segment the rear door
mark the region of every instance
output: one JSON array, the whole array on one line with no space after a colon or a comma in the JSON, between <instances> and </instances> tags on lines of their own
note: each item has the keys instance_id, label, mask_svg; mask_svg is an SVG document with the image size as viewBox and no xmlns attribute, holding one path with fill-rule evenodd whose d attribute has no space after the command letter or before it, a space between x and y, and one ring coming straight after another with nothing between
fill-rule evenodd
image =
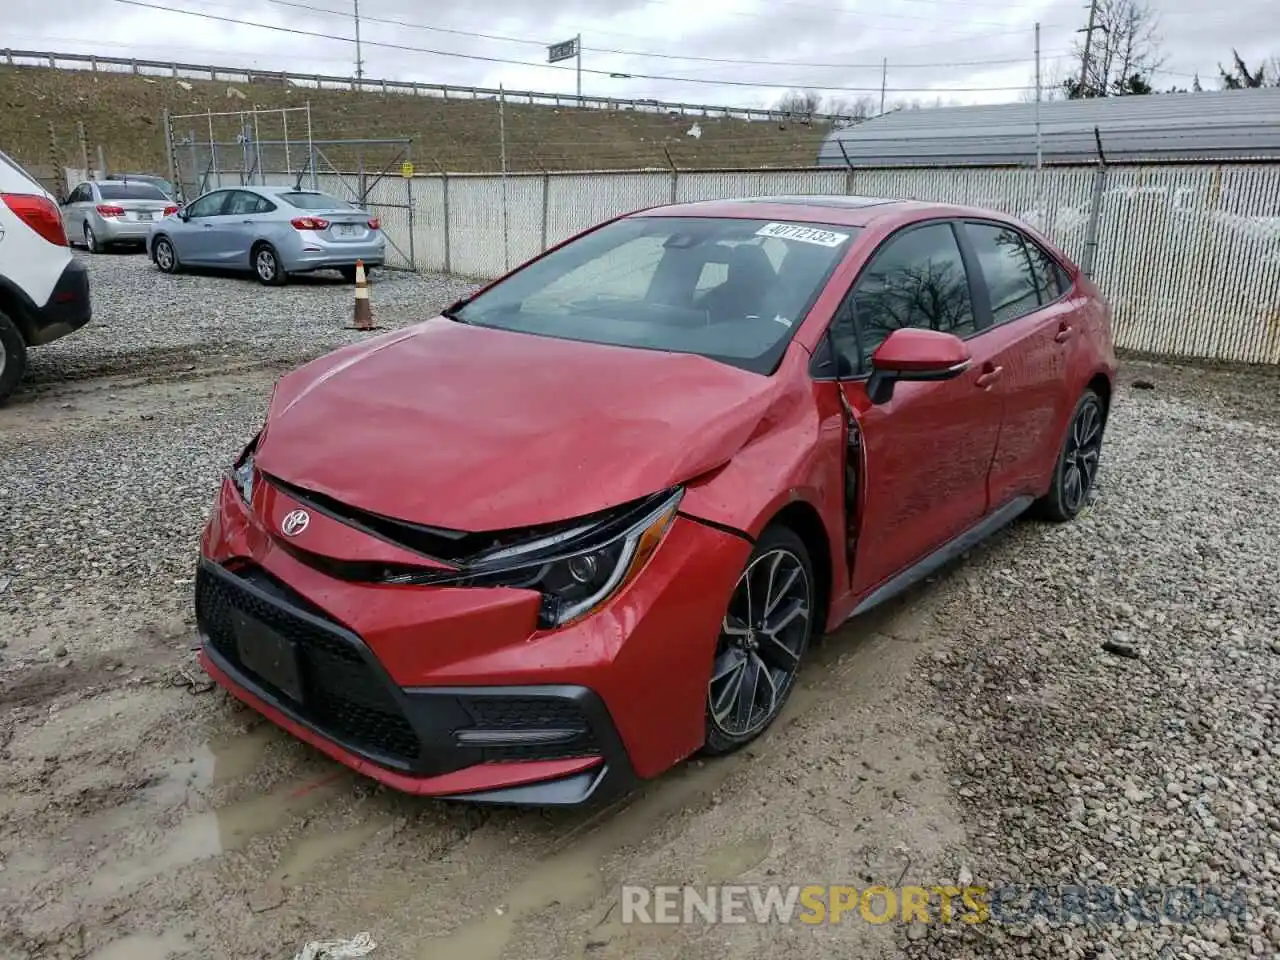
<instances>
[{"instance_id":1,"label":"rear door","mask_svg":"<svg viewBox=\"0 0 1280 960\"><path fill-rule=\"evenodd\" d=\"M831 336L843 370L841 387L850 406L857 412L866 473L851 587L862 596L978 523L987 511L987 478L1000 427L1000 402L983 375L989 369L971 284L954 225L946 220L907 227L886 240L860 274L834 322ZM949 332L969 341L974 363L969 371L950 381L897 383L891 401L872 405L865 388L872 353L895 328L916 327Z\"/></svg>"},{"instance_id":2,"label":"rear door","mask_svg":"<svg viewBox=\"0 0 1280 960\"><path fill-rule=\"evenodd\" d=\"M220 215L216 219L211 241L211 255L215 261L230 265L250 265L250 251L263 219L263 206L266 202L255 193L244 190L233 190Z\"/></svg>"},{"instance_id":3,"label":"rear door","mask_svg":"<svg viewBox=\"0 0 1280 960\"><path fill-rule=\"evenodd\" d=\"M961 234L979 274L979 310L989 310L991 325L977 337L998 373L997 391L1003 408L1001 431L991 466L990 499L993 510L1020 496L1038 496L1043 493L1061 440L1061 433L1074 400L1066 390L1069 353L1079 325L1068 291L1052 258L1030 237L1009 224L991 221L965 220Z\"/></svg>"}]
</instances>

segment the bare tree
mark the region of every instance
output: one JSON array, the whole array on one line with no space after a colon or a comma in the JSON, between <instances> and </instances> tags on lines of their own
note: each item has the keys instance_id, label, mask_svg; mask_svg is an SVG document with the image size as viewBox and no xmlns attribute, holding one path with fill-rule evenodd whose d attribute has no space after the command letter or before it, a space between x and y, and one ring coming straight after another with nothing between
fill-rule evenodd
<instances>
[{"instance_id":1,"label":"bare tree","mask_svg":"<svg viewBox=\"0 0 1280 960\"><path fill-rule=\"evenodd\" d=\"M1152 93L1152 78L1165 61L1161 51L1158 17L1145 0L1098 0L1095 28L1088 52L1088 65L1083 86L1078 77L1067 78L1062 85L1067 97L1072 99ZM1075 55L1079 62L1085 58L1084 40L1076 42Z\"/></svg>"},{"instance_id":2,"label":"bare tree","mask_svg":"<svg viewBox=\"0 0 1280 960\"><path fill-rule=\"evenodd\" d=\"M1280 87L1280 58L1272 57L1270 61L1260 64L1251 72L1236 50L1232 49L1233 67L1230 73L1219 64L1221 89L1227 90L1250 89L1269 87Z\"/></svg>"},{"instance_id":3,"label":"bare tree","mask_svg":"<svg viewBox=\"0 0 1280 960\"><path fill-rule=\"evenodd\" d=\"M1066 99L1066 91L1064 86L1063 73L1060 61L1054 61L1052 66L1043 69L1041 76L1041 100L1045 102ZM1020 101L1033 104L1036 100L1035 77L1033 72L1028 79L1028 86L1020 95Z\"/></svg>"},{"instance_id":4,"label":"bare tree","mask_svg":"<svg viewBox=\"0 0 1280 960\"><path fill-rule=\"evenodd\" d=\"M878 110L878 103L869 94L853 98L833 98L826 101L823 112L839 116L847 117L857 120L866 119L876 114Z\"/></svg>"},{"instance_id":5,"label":"bare tree","mask_svg":"<svg viewBox=\"0 0 1280 960\"><path fill-rule=\"evenodd\" d=\"M796 116L804 117L819 112L823 99L820 93L814 90L791 90L781 96L775 104L774 109Z\"/></svg>"}]
</instances>

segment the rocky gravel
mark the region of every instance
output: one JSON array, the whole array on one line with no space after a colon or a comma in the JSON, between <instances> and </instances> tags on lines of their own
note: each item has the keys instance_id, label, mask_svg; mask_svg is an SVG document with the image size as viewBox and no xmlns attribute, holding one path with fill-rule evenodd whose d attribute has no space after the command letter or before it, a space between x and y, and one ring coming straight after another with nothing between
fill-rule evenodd
<instances>
[{"instance_id":1,"label":"rocky gravel","mask_svg":"<svg viewBox=\"0 0 1280 960\"><path fill-rule=\"evenodd\" d=\"M1128 369L1126 380L1145 379L1154 390L1125 390L1109 429L1097 499L1088 515L1067 526L1019 525L1002 538L985 564L964 570L952 585L956 642L931 654L927 670L933 708L955 718L945 748L953 788L967 815L969 846L954 853L981 886L1010 889L1009 923L934 928L912 945L913 956L1122 958L1280 956L1280 514L1280 428L1275 421L1275 377L1262 376L1249 391L1238 379L1230 408L1219 405L1230 374L1199 375L1149 366ZM1048 906L1065 904L1064 887L1081 888L1117 909L1055 914ZM1189 888L1163 906L1158 888ZM1037 886L1049 899L1031 909Z\"/></svg>"},{"instance_id":2,"label":"rocky gravel","mask_svg":"<svg viewBox=\"0 0 1280 960\"><path fill-rule=\"evenodd\" d=\"M386 794L211 692L191 665L191 577L198 536L222 470L257 426L277 371L349 341L350 288L317 278L274 290L227 276L162 276L138 255L91 258L97 316L92 327L33 353L32 387L0 414L0 956L81 957L114 940L118 956L149 956L170 942L181 957L255 956L316 934L349 936L372 925L388 958L413 957L426 938L458 934L451 956L715 957L818 956L1157 958L1280 956L1280 513L1280 379L1272 372L1126 363L1108 433L1096 502L1072 525L1019 522L889 610L853 621L816 650L787 722L738 758L683 766L613 818L476 813ZM989 922L822 929L723 927L657 932L616 923L618 885L629 882L944 883L982 885L1010 897ZM1092 904L1090 917L1051 915L1067 887L1122 904L1173 887L1220 893L1229 915L1183 921ZM428 316L472 286L462 279L385 274L374 289L375 316L388 327ZM1248 913L1229 913L1237 894Z\"/></svg>"},{"instance_id":3,"label":"rocky gravel","mask_svg":"<svg viewBox=\"0 0 1280 960\"><path fill-rule=\"evenodd\" d=\"M284 287L264 288L249 274L207 272L164 275L142 253L120 252L93 256L77 251L90 267L93 320L78 332L31 352L27 380L14 402L40 394L41 388L71 380L122 374L154 374L164 370L198 374L234 364L296 364L362 337L350 329L354 292L336 273L323 272L295 277ZM397 326L428 318L475 286L475 282L444 275L378 270L372 272L371 300L378 325Z\"/></svg>"}]
</instances>

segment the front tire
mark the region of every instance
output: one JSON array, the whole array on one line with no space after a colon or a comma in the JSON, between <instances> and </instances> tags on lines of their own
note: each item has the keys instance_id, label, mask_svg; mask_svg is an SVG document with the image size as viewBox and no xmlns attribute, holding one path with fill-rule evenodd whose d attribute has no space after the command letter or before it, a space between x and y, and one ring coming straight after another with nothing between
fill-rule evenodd
<instances>
[{"instance_id":1,"label":"front tire","mask_svg":"<svg viewBox=\"0 0 1280 960\"><path fill-rule=\"evenodd\" d=\"M1093 389L1087 389L1078 401L1067 430L1055 468L1049 493L1037 503L1037 512L1045 519L1055 522L1065 522L1074 519L1088 503L1096 480L1106 419L1106 412L1100 397Z\"/></svg>"},{"instance_id":2,"label":"front tire","mask_svg":"<svg viewBox=\"0 0 1280 960\"><path fill-rule=\"evenodd\" d=\"M26 346L21 334L11 320L4 313L0 313L0 405L4 404L16 389L23 378L27 364L27 353Z\"/></svg>"},{"instance_id":3,"label":"front tire","mask_svg":"<svg viewBox=\"0 0 1280 960\"><path fill-rule=\"evenodd\" d=\"M152 253L153 260L158 268L163 272L170 274L175 274L180 270L180 264L176 252L170 240L166 237L160 237L154 243Z\"/></svg>"},{"instance_id":4,"label":"front tire","mask_svg":"<svg viewBox=\"0 0 1280 960\"><path fill-rule=\"evenodd\" d=\"M261 284L271 286L282 285L286 282L287 276L280 262L278 254L270 244L263 243L254 248L252 252L252 264L255 275Z\"/></svg>"},{"instance_id":5,"label":"front tire","mask_svg":"<svg viewBox=\"0 0 1280 960\"><path fill-rule=\"evenodd\" d=\"M815 608L816 588L812 563L802 539L786 527L771 527L760 537L733 592L722 623L708 685L704 752L713 755L727 754L755 740L778 716L791 692L820 613Z\"/></svg>"}]
</instances>

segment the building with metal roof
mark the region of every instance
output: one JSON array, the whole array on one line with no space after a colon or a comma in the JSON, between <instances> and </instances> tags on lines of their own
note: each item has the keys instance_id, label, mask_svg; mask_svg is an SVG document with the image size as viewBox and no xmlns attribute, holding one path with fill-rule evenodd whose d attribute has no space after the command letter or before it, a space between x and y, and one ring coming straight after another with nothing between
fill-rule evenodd
<instances>
[{"instance_id":1,"label":"building with metal roof","mask_svg":"<svg viewBox=\"0 0 1280 960\"><path fill-rule=\"evenodd\" d=\"M1089 162L1096 160L1095 126L1108 162L1173 160L1280 159L1280 88L1050 101L1039 103L1040 144L1044 163ZM832 131L823 141L818 159L819 166L909 166L1034 164L1036 160L1036 103L1015 103L1008 104L900 110Z\"/></svg>"}]
</instances>

